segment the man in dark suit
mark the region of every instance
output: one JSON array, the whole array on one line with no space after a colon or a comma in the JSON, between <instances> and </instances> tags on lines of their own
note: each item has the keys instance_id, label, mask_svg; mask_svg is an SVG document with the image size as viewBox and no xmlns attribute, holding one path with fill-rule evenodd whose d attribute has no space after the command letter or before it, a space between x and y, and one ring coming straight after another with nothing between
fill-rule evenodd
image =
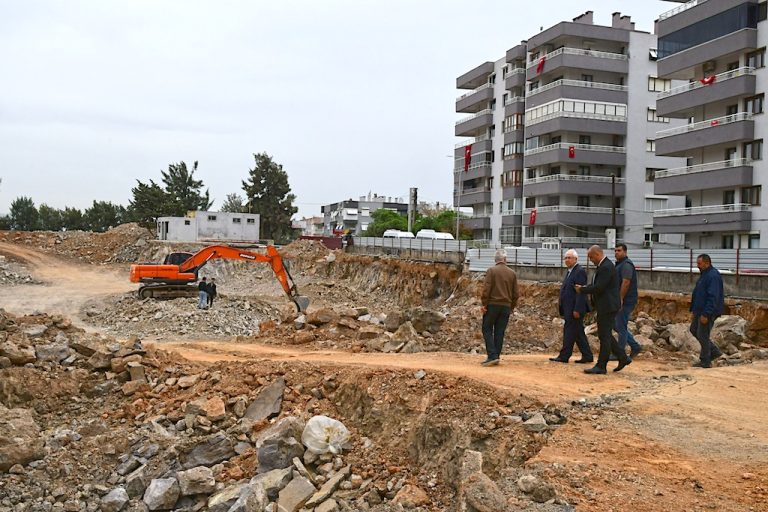
<instances>
[{"instance_id":1,"label":"man in dark suit","mask_svg":"<svg viewBox=\"0 0 768 512\"><path fill-rule=\"evenodd\" d=\"M573 351L574 341L578 346L582 357L575 363L592 363L594 358L584 332L583 319L587 311L589 310L585 295L576 293L574 285L585 285L587 281L587 274L583 267L578 264L578 253L573 249L569 249L564 256L564 262L568 270L561 286L559 300L559 314L564 318L563 337L563 346L558 356L549 358L554 362L568 363Z\"/></svg>"},{"instance_id":2,"label":"man in dark suit","mask_svg":"<svg viewBox=\"0 0 768 512\"><path fill-rule=\"evenodd\" d=\"M620 371L632 361L619 346L617 341L612 332L616 314L621 307L618 280L613 262L605 256L603 249L595 244L588 251L588 258L595 265L596 270L592 284L587 286L575 285L577 293L592 294L593 305L597 313L598 336L600 341L600 350L597 363L593 368L583 370L589 374L607 374L606 368L611 352L617 357L619 363L614 372Z\"/></svg>"}]
</instances>

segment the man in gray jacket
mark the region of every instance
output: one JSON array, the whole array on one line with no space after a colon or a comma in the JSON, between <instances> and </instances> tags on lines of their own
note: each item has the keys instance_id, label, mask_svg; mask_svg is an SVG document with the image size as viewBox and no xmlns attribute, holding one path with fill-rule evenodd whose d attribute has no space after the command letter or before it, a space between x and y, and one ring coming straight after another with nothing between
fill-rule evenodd
<instances>
[{"instance_id":1,"label":"man in gray jacket","mask_svg":"<svg viewBox=\"0 0 768 512\"><path fill-rule=\"evenodd\" d=\"M487 359L480 364L484 366L498 365L503 345L504 335L510 316L517 304L518 298L518 289L516 273L507 266L507 254L505 250L501 249L495 252L495 265L486 271L481 299L483 316L482 325L482 330L487 352Z\"/></svg>"}]
</instances>

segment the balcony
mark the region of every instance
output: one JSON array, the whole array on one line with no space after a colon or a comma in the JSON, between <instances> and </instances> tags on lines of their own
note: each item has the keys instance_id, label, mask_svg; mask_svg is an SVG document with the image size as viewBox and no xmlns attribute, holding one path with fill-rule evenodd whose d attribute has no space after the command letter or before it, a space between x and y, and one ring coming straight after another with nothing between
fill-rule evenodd
<instances>
[{"instance_id":1,"label":"balcony","mask_svg":"<svg viewBox=\"0 0 768 512\"><path fill-rule=\"evenodd\" d=\"M473 153L483 151L492 151L492 141L486 134L472 139L464 140L455 144L455 157L460 158L464 156L464 149L466 146L471 144Z\"/></svg>"},{"instance_id":2,"label":"balcony","mask_svg":"<svg viewBox=\"0 0 768 512\"><path fill-rule=\"evenodd\" d=\"M515 68L509 71L505 79L505 89L509 90L515 87L524 87L526 80L526 68Z\"/></svg>"},{"instance_id":3,"label":"balcony","mask_svg":"<svg viewBox=\"0 0 768 512\"><path fill-rule=\"evenodd\" d=\"M657 112L659 116L687 118L691 116L694 109L720 101L741 96L754 95L755 91L755 69L751 67L742 67L737 69L714 75L714 81L709 85L704 85L701 81L697 80L688 84L660 93L657 98Z\"/></svg>"},{"instance_id":4,"label":"balcony","mask_svg":"<svg viewBox=\"0 0 768 512\"><path fill-rule=\"evenodd\" d=\"M563 67L604 72L627 74L629 69L628 55L623 54L582 49L563 47L531 61L527 68L527 80L534 80L539 76L547 73L554 72ZM541 73L536 72L542 59L545 61Z\"/></svg>"},{"instance_id":5,"label":"balcony","mask_svg":"<svg viewBox=\"0 0 768 512\"><path fill-rule=\"evenodd\" d=\"M603 103L587 105L596 112L578 112L564 109L573 104L575 109L575 102L570 100L562 100L552 104L552 108L546 107L550 112L543 115L533 114L544 109L544 105L527 110L525 119L526 129L526 137L539 136L560 131L574 132L578 133L617 134L625 135L627 128L626 105L601 104ZM606 109L612 109L623 114L615 114L597 113L597 108Z\"/></svg>"},{"instance_id":6,"label":"balcony","mask_svg":"<svg viewBox=\"0 0 768 512\"><path fill-rule=\"evenodd\" d=\"M501 212L502 218L502 227L517 226L522 226L522 210L506 210Z\"/></svg>"},{"instance_id":7,"label":"balcony","mask_svg":"<svg viewBox=\"0 0 768 512\"><path fill-rule=\"evenodd\" d=\"M483 216L462 217L460 221L461 226L466 229L475 230L485 230L490 229L490 215L481 215Z\"/></svg>"},{"instance_id":8,"label":"balcony","mask_svg":"<svg viewBox=\"0 0 768 512\"><path fill-rule=\"evenodd\" d=\"M656 154L662 156L684 156L692 150L727 143L736 143L754 140L754 127L753 114L746 112L738 113L657 132L656 145Z\"/></svg>"},{"instance_id":9,"label":"balcony","mask_svg":"<svg viewBox=\"0 0 768 512\"><path fill-rule=\"evenodd\" d=\"M456 204L458 199L459 206L464 207L469 207L478 204L490 203L491 199L491 191L489 187L485 186L469 189L461 188L454 192L459 192L454 199L454 204Z\"/></svg>"},{"instance_id":10,"label":"balcony","mask_svg":"<svg viewBox=\"0 0 768 512\"><path fill-rule=\"evenodd\" d=\"M487 61L466 73L456 79L456 89L475 89L488 81L488 76L494 72L494 62Z\"/></svg>"},{"instance_id":11,"label":"balcony","mask_svg":"<svg viewBox=\"0 0 768 512\"><path fill-rule=\"evenodd\" d=\"M746 231L751 229L751 213L749 204L740 203L738 204L712 205L695 207L658 210L653 212L654 232L662 233L697 233L717 231Z\"/></svg>"},{"instance_id":12,"label":"balcony","mask_svg":"<svg viewBox=\"0 0 768 512\"><path fill-rule=\"evenodd\" d=\"M612 196L612 178L604 176L591 176L559 174L527 179L523 183L526 197L568 194L588 196ZM615 191L617 197L625 195L626 182L625 178L615 178Z\"/></svg>"},{"instance_id":13,"label":"balcony","mask_svg":"<svg viewBox=\"0 0 768 512\"><path fill-rule=\"evenodd\" d=\"M591 145L585 144L565 143L561 142L525 151L525 161L526 167L535 167L560 162L568 162L582 164L600 164L612 166L623 166L626 162L626 148L621 146ZM572 146L574 150L574 158L569 158L569 150Z\"/></svg>"},{"instance_id":14,"label":"balcony","mask_svg":"<svg viewBox=\"0 0 768 512\"><path fill-rule=\"evenodd\" d=\"M661 22L668 19L689 9L698 5L702 4L708 0L691 0L677 7L663 13L659 16L658 21Z\"/></svg>"},{"instance_id":15,"label":"balcony","mask_svg":"<svg viewBox=\"0 0 768 512\"><path fill-rule=\"evenodd\" d=\"M492 163L486 162L471 163L466 171L464 170L463 161L461 166L454 169L454 184L456 187L460 178L462 181L492 176Z\"/></svg>"},{"instance_id":16,"label":"balcony","mask_svg":"<svg viewBox=\"0 0 768 512\"><path fill-rule=\"evenodd\" d=\"M455 136L474 136L476 137L484 133L486 128L493 124L493 112L489 109L485 109L471 116L462 119L456 122L455 131Z\"/></svg>"},{"instance_id":17,"label":"balcony","mask_svg":"<svg viewBox=\"0 0 768 512\"><path fill-rule=\"evenodd\" d=\"M463 113L475 113L487 107L487 102L493 99L493 84L486 83L472 91L462 95L456 99L456 112Z\"/></svg>"},{"instance_id":18,"label":"balcony","mask_svg":"<svg viewBox=\"0 0 768 512\"><path fill-rule=\"evenodd\" d=\"M507 99L504 104L505 110L505 116L509 116L517 113L521 114L525 112L526 102L525 97L519 96L515 96Z\"/></svg>"},{"instance_id":19,"label":"balcony","mask_svg":"<svg viewBox=\"0 0 768 512\"><path fill-rule=\"evenodd\" d=\"M536 225L543 224L559 224L574 225L597 226L610 226L612 218L612 208L603 207L567 206L557 205L555 206L542 206L536 208ZM616 208L616 223L619 227L624 224L624 210L620 208ZM529 225L531 208L523 210L523 221L525 225Z\"/></svg>"},{"instance_id":20,"label":"balcony","mask_svg":"<svg viewBox=\"0 0 768 512\"><path fill-rule=\"evenodd\" d=\"M591 100L626 104L628 99L628 86L607 83L562 79L547 84L527 93L527 100L530 107L541 105L560 98L565 98L581 100Z\"/></svg>"},{"instance_id":21,"label":"balcony","mask_svg":"<svg viewBox=\"0 0 768 512\"><path fill-rule=\"evenodd\" d=\"M522 192L522 184L517 184L513 184L502 186L502 200L505 200L523 197ZM520 213L518 211L518 216Z\"/></svg>"},{"instance_id":22,"label":"balcony","mask_svg":"<svg viewBox=\"0 0 768 512\"><path fill-rule=\"evenodd\" d=\"M703 62L722 59L728 57L734 57L755 49L759 47L756 28L744 28L733 32L659 59L657 63L658 76L666 78L686 79L694 75L695 68Z\"/></svg>"},{"instance_id":23,"label":"balcony","mask_svg":"<svg viewBox=\"0 0 768 512\"><path fill-rule=\"evenodd\" d=\"M751 186L753 182L753 163L751 159L743 158L657 171L655 175L654 190L655 194L680 194L705 188L709 189Z\"/></svg>"}]
</instances>

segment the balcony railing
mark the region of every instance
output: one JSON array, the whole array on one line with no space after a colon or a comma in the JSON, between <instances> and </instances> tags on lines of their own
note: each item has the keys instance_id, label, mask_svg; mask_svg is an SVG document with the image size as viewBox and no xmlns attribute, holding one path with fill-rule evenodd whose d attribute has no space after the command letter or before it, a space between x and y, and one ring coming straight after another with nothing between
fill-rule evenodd
<instances>
[{"instance_id":1,"label":"balcony railing","mask_svg":"<svg viewBox=\"0 0 768 512\"><path fill-rule=\"evenodd\" d=\"M461 188L460 191L462 196L465 195L473 193L484 192L490 192L491 188L487 186L481 186L483 187L469 188L471 189Z\"/></svg>"},{"instance_id":2,"label":"balcony railing","mask_svg":"<svg viewBox=\"0 0 768 512\"><path fill-rule=\"evenodd\" d=\"M479 162L477 163L471 164L467 167L466 171L468 172L472 170L488 167L487 168L493 167L491 162ZM463 164L454 168L454 174L459 174L465 172L465 168L464 168ZM457 159L457 161L461 160L463 163L463 158L461 159Z\"/></svg>"},{"instance_id":3,"label":"balcony railing","mask_svg":"<svg viewBox=\"0 0 768 512\"><path fill-rule=\"evenodd\" d=\"M494 87L492 86L494 85L490 83L486 83L478 87L473 90L461 95L461 96L457 97L456 101L459 101L471 95L486 89Z\"/></svg>"},{"instance_id":4,"label":"balcony railing","mask_svg":"<svg viewBox=\"0 0 768 512\"><path fill-rule=\"evenodd\" d=\"M515 210L502 210L501 215L504 216L522 215L522 209L519 209Z\"/></svg>"},{"instance_id":5,"label":"balcony railing","mask_svg":"<svg viewBox=\"0 0 768 512\"><path fill-rule=\"evenodd\" d=\"M575 48L563 47L555 50L549 53L544 56L545 61L562 54L571 55L589 56L593 57L620 60L628 60L628 56L624 54ZM529 61L528 67L538 63L542 56L536 58Z\"/></svg>"},{"instance_id":6,"label":"balcony railing","mask_svg":"<svg viewBox=\"0 0 768 512\"><path fill-rule=\"evenodd\" d=\"M728 160L708 163L684 167L674 168L656 171L655 175L655 179L677 176L712 171L732 167L747 166L752 165L752 159L746 158L739 158Z\"/></svg>"},{"instance_id":7,"label":"balcony railing","mask_svg":"<svg viewBox=\"0 0 768 512\"><path fill-rule=\"evenodd\" d=\"M529 156L549 151L563 149L567 149L571 147L583 151L594 151L620 153L626 153L626 148L622 146L593 145L589 144L578 144L561 142L527 150L525 152L525 156Z\"/></svg>"},{"instance_id":8,"label":"balcony railing","mask_svg":"<svg viewBox=\"0 0 768 512\"><path fill-rule=\"evenodd\" d=\"M537 213L556 212L588 213L599 214L612 214L613 209L609 207L594 207L580 206L558 205L554 205L552 206L541 206L536 208ZM619 215L624 213L624 209L620 208L616 208L616 214ZM532 209L528 208L524 210L524 215L529 215Z\"/></svg>"},{"instance_id":9,"label":"balcony railing","mask_svg":"<svg viewBox=\"0 0 768 512\"><path fill-rule=\"evenodd\" d=\"M627 116L623 115L619 115L601 114L581 112L562 111L559 111L532 119L525 118L525 122L528 126L561 117L602 120L609 121L623 122L627 122Z\"/></svg>"},{"instance_id":10,"label":"balcony railing","mask_svg":"<svg viewBox=\"0 0 768 512\"><path fill-rule=\"evenodd\" d=\"M484 115L491 114L492 114L492 110L490 109L486 109L477 113L459 120L454 124L458 125Z\"/></svg>"},{"instance_id":11,"label":"balcony railing","mask_svg":"<svg viewBox=\"0 0 768 512\"><path fill-rule=\"evenodd\" d=\"M657 132L657 140L666 137L714 127L753 119L753 114L748 112L741 112L734 114L728 115L700 122L673 128Z\"/></svg>"},{"instance_id":12,"label":"balcony railing","mask_svg":"<svg viewBox=\"0 0 768 512\"><path fill-rule=\"evenodd\" d=\"M566 79L560 79L528 92L529 97L560 86L569 86L618 91L624 92L628 91L628 86L614 84Z\"/></svg>"},{"instance_id":13,"label":"balcony railing","mask_svg":"<svg viewBox=\"0 0 768 512\"><path fill-rule=\"evenodd\" d=\"M746 66L714 75L714 83L719 83L724 81L742 76L755 74L755 68ZM657 95L657 99L661 99L689 91L698 89L709 86L704 84L700 80L696 80L687 84L673 88L668 91L661 92Z\"/></svg>"},{"instance_id":14,"label":"balcony railing","mask_svg":"<svg viewBox=\"0 0 768 512\"><path fill-rule=\"evenodd\" d=\"M504 78L507 78L513 75L518 74L525 74L526 72L526 68L522 67L518 67L520 68L514 68L510 70Z\"/></svg>"},{"instance_id":15,"label":"balcony railing","mask_svg":"<svg viewBox=\"0 0 768 512\"><path fill-rule=\"evenodd\" d=\"M706 214L713 214L739 212L748 211L752 205L747 203L734 203L736 204L713 205L693 207L684 208L666 209L657 210L653 212L653 217L663 217L682 216Z\"/></svg>"},{"instance_id":16,"label":"balcony railing","mask_svg":"<svg viewBox=\"0 0 768 512\"><path fill-rule=\"evenodd\" d=\"M543 237L540 236L536 237L523 237L523 243L541 243L545 241L559 240L561 244L602 244L606 241L606 237L561 237L557 236Z\"/></svg>"},{"instance_id":17,"label":"balcony railing","mask_svg":"<svg viewBox=\"0 0 768 512\"><path fill-rule=\"evenodd\" d=\"M468 146L466 145L482 142L489 140L490 140L490 138L487 134L471 139L465 140L456 144L454 149L456 149Z\"/></svg>"},{"instance_id":18,"label":"balcony railing","mask_svg":"<svg viewBox=\"0 0 768 512\"><path fill-rule=\"evenodd\" d=\"M528 185L540 183L544 183L556 181L572 181L579 182L602 183L612 183L612 180L615 179L615 183L620 184L624 184L627 179L618 177L614 178L608 176L571 175L567 174L555 174L553 175L543 176L524 180L524 185Z\"/></svg>"},{"instance_id":19,"label":"balcony railing","mask_svg":"<svg viewBox=\"0 0 768 512\"><path fill-rule=\"evenodd\" d=\"M691 1L663 13L659 16L658 21L661 21L671 17L687 10L698 5L705 3L708 0L691 0Z\"/></svg>"},{"instance_id":20,"label":"balcony railing","mask_svg":"<svg viewBox=\"0 0 768 512\"><path fill-rule=\"evenodd\" d=\"M525 97L520 96L516 96L507 99L504 104L505 106L514 103L519 102L523 102L525 101Z\"/></svg>"}]
</instances>

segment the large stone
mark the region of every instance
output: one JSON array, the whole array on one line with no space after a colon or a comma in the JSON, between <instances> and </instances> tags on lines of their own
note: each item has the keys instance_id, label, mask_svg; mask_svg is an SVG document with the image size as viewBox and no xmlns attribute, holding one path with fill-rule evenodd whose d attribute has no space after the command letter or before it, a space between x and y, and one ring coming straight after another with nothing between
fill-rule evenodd
<instances>
[{"instance_id":1,"label":"large stone","mask_svg":"<svg viewBox=\"0 0 768 512\"><path fill-rule=\"evenodd\" d=\"M17 464L23 465L35 460L45 457L44 444L40 436L40 430L32 415L31 411L22 408L8 409L0 403L0 472L6 472L13 466Z\"/></svg>"},{"instance_id":2,"label":"large stone","mask_svg":"<svg viewBox=\"0 0 768 512\"><path fill-rule=\"evenodd\" d=\"M279 414L281 409L283 395L285 388L285 381L284 377L280 377L274 382L262 390L254 401L248 407L243 417L256 421L268 419Z\"/></svg>"},{"instance_id":3,"label":"large stone","mask_svg":"<svg viewBox=\"0 0 768 512\"><path fill-rule=\"evenodd\" d=\"M257 483L249 482L243 486L239 498L227 512L263 512L269 503L269 499L265 489Z\"/></svg>"},{"instance_id":4,"label":"large stone","mask_svg":"<svg viewBox=\"0 0 768 512\"><path fill-rule=\"evenodd\" d=\"M340 316L333 310L329 308L323 308L307 313L307 322L313 325L321 325L338 322Z\"/></svg>"},{"instance_id":5,"label":"large stone","mask_svg":"<svg viewBox=\"0 0 768 512\"><path fill-rule=\"evenodd\" d=\"M305 503L305 507L310 508L316 506L327 499L336 491L343 480L349 476L352 467L348 465L337 472L323 484L319 491L318 491Z\"/></svg>"},{"instance_id":6,"label":"large stone","mask_svg":"<svg viewBox=\"0 0 768 512\"><path fill-rule=\"evenodd\" d=\"M191 449L186 455L182 457L183 465L183 469L190 469L199 466L211 466L227 460L236 455L232 442L224 433L220 432L209 437L205 440Z\"/></svg>"},{"instance_id":7,"label":"large stone","mask_svg":"<svg viewBox=\"0 0 768 512\"><path fill-rule=\"evenodd\" d=\"M189 376L184 376L178 379L177 385L181 388L184 389L194 386L199 380L199 375L193 375Z\"/></svg>"},{"instance_id":8,"label":"large stone","mask_svg":"<svg viewBox=\"0 0 768 512\"><path fill-rule=\"evenodd\" d=\"M317 507L315 508L315 512L339 512L339 506L335 499L330 499L325 501Z\"/></svg>"},{"instance_id":9,"label":"large stone","mask_svg":"<svg viewBox=\"0 0 768 512\"><path fill-rule=\"evenodd\" d=\"M89 357L98 351L106 352L105 344L100 341L83 336L70 342L70 347L85 357Z\"/></svg>"},{"instance_id":10,"label":"large stone","mask_svg":"<svg viewBox=\"0 0 768 512\"><path fill-rule=\"evenodd\" d=\"M711 340L723 349L730 345L738 346L742 342L747 341L748 322L743 318L736 315L726 315L717 318L712 328L711 335Z\"/></svg>"},{"instance_id":11,"label":"large stone","mask_svg":"<svg viewBox=\"0 0 768 512\"><path fill-rule=\"evenodd\" d=\"M283 489L279 492L277 512L296 512L301 509L306 502L317 490L310 481L300 476L295 478Z\"/></svg>"},{"instance_id":12,"label":"large stone","mask_svg":"<svg viewBox=\"0 0 768 512\"><path fill-rule=\"evenodd\" d=\"M700 349L700 345L694 336L689 332L689 324L678 323L667 326L667 332L669 335L668 341L670 345L675 351L690 352L698 352Z\"/></svg>"},{"instance_id":13,"label":"large stone","mask_svg":"<svg viewBox=\"0 0 768 512\"><path fill-rule=\"evenodd\" d=\"M411 340L404 345L400 351L400 353L415 353L424 352L424 347L423 343L419 340Z\"/></svg>"},{"instance_id":14,"label":"large stone","mask_svg":"<svg viewBox=\"0 0 768 512\"><path fill-rule=\"evenodd\" d=\"M36 355L34 346L14 342L9 340L0 343L0 356L6 356L14 365L18 365L20 366L28 363L32 363L36 361Z\"/></svg>"},{"instance_id":15,"label":"large stone","mask_svg":"<svg viewBox=\"0 0 768 512\"><path fill-rule=\"evenodd\" d=\"M358 334L358 338L362 340L368 340L377 338L382 335L382 329L372 326L364 326L359 329Z\"/></svg>"},{"instance_id":16,"label":"large stone","mask_svg":"<svg viewBox=\"0 0 768 512\"><path fill-rule=\"evenodd\" d=\"M302 457L304 453L304 446L294 438L291 437L286 439L272 439L265 441L263 445L258 449L258 462L259 460L258 473L264 473L277 469L283 469L291 466L294 457Z\"/></svg>"},{"instance_id":17,"label":"large stone","mask_svg":"<svg viewBox=\"0 0 768 512\"><path fill-rule=\"evenodd\" d=\"M517 482L518 488L527 494L531 495L533 500L539 503L543 503L555 497L555 490L551 485L534 475L522 475Z\"/></svg>"},{"instance_id":18,"label":"large stone","mask_svg":"<svg viewBox=\"0 0 768 512\"><path fill-rule=\"evenodd\" d=\"M90 368L94 370L111 369L111 360L114 356L112 354L107 352L97 351L92 354L89 358L87 362Z\"/></svg>"},{"instance_id":19,"label":"large stone","mask_svg":"<svg viewBox=\"0 0 768 512\"><path fill-rule=\"evenodd\" d=\"M419 334L413 326L409 320L401 325L393 335L392 340L398 342L408 342L412 340L416 340L420 338Z\"/></svg>"},{"instance_id":20,"label":"large stone","mask_svg":"<svg viewBox=\"0 0 768 512\"><path fill-rule=\"evenodd\" d=\"M225 402L219 397L213 397L205 402L203 408L203 412L208 419L214 422L224 419L226 416Z\"/></svg>"},{"instance_id":21,"label":"large stone","mask_svg":"<svg viewBox=\"0 0 768 512\"><path fill-rule=\"evenodd\" d=\"M59 363L71 355L71 351L66 343L53 343L47 344L36 345L35 348L36 358L40 361Z\"/></svg>"},{"instance_id":22,"label":"large stone","mask_svg":"<svg viewBox=\"0 0 768 512\"><path fill-rule=\"evenodd\" d=\"M545 419L541 413L537 413L529 419L523 423L525 429L530 432L541 432L545 431L549 428L547 423Z\"/></svg>"},{"instance_id":23,"label":"large stone","mask_svg":"<svg viewBox=\"0 0 768 512\"><path fill-rule=\"evenodd\" d=\"M149 391L150 387L148 383L143 381L129 381L124 383L121 387L122 392L126 396L131 396L138 392L145 391Z\"/></svg>"},{"instance_id":24,"label":"large stone","mask_svg":"<svg viewBox=\"0 0 768 512\"><path fill-rule=\"evenodd\" d=\"M654 346L654 342L648 337L644 335L640 334L639 334L634 336L634 337L636 341L644 350Z\"/></svg>"},{"instance_id":25,"label":"large stone","mask_svg":"<svg viewBox=\"0 0 768 512\"><path fill-rule=\"evenodd\" d=\"M293 438L300 439L304 430L306 423L298 417L290 416L286 416L267 428L260 432L255 441L256 448L259 448L268 440L293 437Z\"/></svg>"},{"instance_id":26,"label":"large stone","mask_svg":"<svg viewBox=\"0 0 768 512\"><path fill-rule=\"evenodd\" d=\"M147 487L148 478L146 465L143 465L125 477L125 488L130 498L137 498L143 495Z\"/></svg>"},{"instance_id":27,"label":"large stone","mask_svg":"<svg viewBox=\"0 0 768 512\"><path fill-rule=\"evenodd\" d=\"M430 499L426 492L417 486L409 484L405 484L396 494L392 502L395 504L399 504L408 509L423 506L430 503Z\"/></svg>"},{"instance_id":28,"label":"large stone","mask_svg":"<svg viewBox=\"0 0 768 512\"><path fill-rule=\"evenodd\" d=\"M210 512L228 512L240 496L242 491L246 484L237 484L226 488L218 493L210 497L207 503L208 508Z\"/></svg>"},{"instance_id":29,"label":"large stone","mask_svg":"<svg viewBox=\"0 0 768 512\"><path fill-rule=\"evenodd\" d=\"M250 481L250 485L258 485L262 487L270 500L274 501L278 498L279 492L292 480L292 468L277 469L254 476Z\"/></svg>"},{"instance_id":30,"label":"large stone","mask_svg":"<svg viewBox=\"0 0 768 512\"><path fill-rule=\"evenodd\" d=\"M150 511L159 510L168 510L173 508L180 495L180 490L178 481L174 478L153 479L144 494L143 501Z\"/></svg>"},{"instance_id":31,"label":"large stone","mask_svg":"<svg viewBox=\"0 0 768 512\"><path fill-rule=\"evenodd\" d=\"M395 332L407 319L403 313L398 311L394 311L387 314L384 322L384 326L387 331L391 332Z\"/></svg>"},{"instance_id":32,"label":"large stone","mask_svg":"<svg viewBox=\"0 0 768 512\"><path fill-rule=\"evenodd\" d=\"M119 512L130 499L125 489L121 487L117 487L101 498L100 507L100 512Z\"/></svg>"},{"instance_id":33,"label":"large stone","mask_svg":"<svg viewBox=\"0 0 768 512\"><path fill-rule=\"evenodd\" d=\"M477 472L470 475L464 482L465 501L478 512L498 512L507 509L506 499L495 483L483 473Z\"/></svg>"},{"instance_id":34,"label":"large stone","mask_svg":"<svg viewBox=\"0 0 768 512\"><path fill-rule=\"evenodd\" d=\"M434 334L438 332L446 319L445 315L437 311L427 309L419 307L412 310L409 315L414 328L420 333L427 331Z\"/></svg>"},{"instance_id":35,"label":"large stone","mask_svg":"<svg viewBox=\"0 0 768 512\"><path fill-rule=\"evenodd\" d=\"M188 470L177 472L177 477L179 484L181 495L186 496L205 493L210 495L215 489L216 483L211 469L204 466L199 466Z\"/></svg>"},{"instance_id":36,"label":"large stone","mask_svg":"<svg viewBox=\"0 0 768 512\"><path fill-rule=\"evenodd\" d=\"M26 325L22 328L22 332L30 338L38 338L42 337L47 330L47 326L42 324L33 324L29 325Z\"/></svg>"}]
</instances>

